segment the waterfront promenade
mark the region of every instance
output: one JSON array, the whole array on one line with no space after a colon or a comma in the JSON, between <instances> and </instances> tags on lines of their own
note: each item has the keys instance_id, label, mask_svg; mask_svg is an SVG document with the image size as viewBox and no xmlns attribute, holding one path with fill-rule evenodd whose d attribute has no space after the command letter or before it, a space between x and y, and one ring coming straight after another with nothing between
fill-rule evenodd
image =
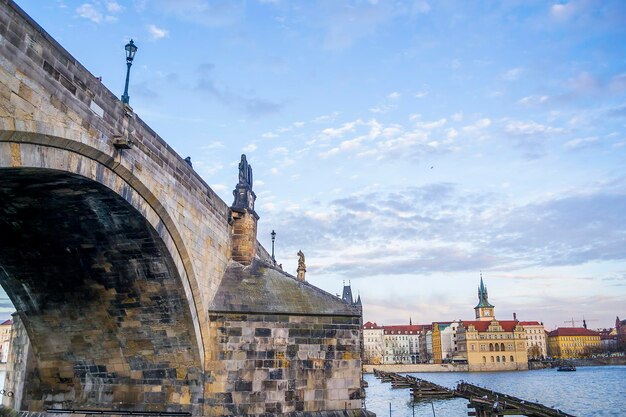
<instances>
[{"instance_id":1,"label":"waterfront promenade","mask_svg":"<svg viewBox=\"0 0 626 417\"><path fill-rule=\"evenodd\" d=\"M387 364L385 365L363 365L363 373L369 374L373 373L373 369L378 369L385 372L406 373L429 373L452 372L468 372L468 365L448 364Z\"/></svg>"}]
</instances>

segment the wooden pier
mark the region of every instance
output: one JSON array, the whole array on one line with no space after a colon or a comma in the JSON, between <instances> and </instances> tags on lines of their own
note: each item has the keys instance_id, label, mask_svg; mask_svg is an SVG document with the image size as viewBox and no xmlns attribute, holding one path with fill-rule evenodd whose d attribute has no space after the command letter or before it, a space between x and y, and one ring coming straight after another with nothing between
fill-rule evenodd
<instances>
[{"instance_id":1,"label":"wooden pier","mask_svg":"<svg viewBox=\"0 0 626 417\"><path fill-rule=\"evenodd\" d=\"M531 417L574 417L573 415L547 407L541 404L529 401L474 385L466 382L460 382L455 390L456 396L465 398L469 400L468 408L473 408L474 411L468 411L468 416L485 417L497 417L509 415L521 415Z\"/></svg>"},{"instance_id":2,"label":"wooden pier","mask_svg":"<svg viewBox=\"0 0 626 417\"><path fill-rule=\"evenodd\" d=\"M474 411L468 411L468 416L485 417L500 417L508 415L518 415L532 417L574 417L573 415L536 403L474 385L466 382L460 382L454 390L406 374L406 376L391 372L387 372L374 369L375 376L383 382L390 382L393 388L410 388L413 401L452 398L456 397L465 398L470 402L466 406Z\"/></svg>"},{"instance_id":3,"label":"wooden pier","mask_svg":"<svg viewBox=\"0 0 626 417\"><path fill-rule=\"evenodd\" d=\"M409 375L405 376L396 373L380 371L375 369L374 372L375 376L385 382L391 382L393 388L410 388L414 400L452 398L454 395L454 390L452 390L434 383L418 378Z\"/></svg>"}]
</instances>

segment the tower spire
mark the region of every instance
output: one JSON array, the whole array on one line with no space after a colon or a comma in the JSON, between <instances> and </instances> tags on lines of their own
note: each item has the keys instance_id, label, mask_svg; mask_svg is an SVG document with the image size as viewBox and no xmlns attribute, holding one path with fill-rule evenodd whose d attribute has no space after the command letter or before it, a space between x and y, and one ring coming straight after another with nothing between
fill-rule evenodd
<instances>
[{"instance_id":1,"label":"tower spire","mask_svg":"<svg viewBox=\"0 0 626 417\"><path fill-rule=\"evenodd\" d=\"M482 273L480 270L480 284L478 288L478 297L479 301L475 309L476 315L476 319L481 320L492 320L494 317L494 306L489 303L488 299L488 295L487 288L484 284Z\"/></svg>"}]
</instances>

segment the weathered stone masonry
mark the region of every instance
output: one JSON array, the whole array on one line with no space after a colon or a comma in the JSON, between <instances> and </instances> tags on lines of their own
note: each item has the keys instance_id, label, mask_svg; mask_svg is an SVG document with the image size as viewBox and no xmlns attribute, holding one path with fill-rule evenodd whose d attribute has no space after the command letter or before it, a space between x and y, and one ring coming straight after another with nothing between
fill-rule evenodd
<instances>
[{"instance_id":1,"label":"weathered stone masonry","mask_svg":"<svg viewBox=\"0 0 626 417\"><path fill-rule=\"evenodd\" d=\"M29 336L35 364L25 371L20 409L35 411L58 408L188 412L194 415L206 415L354 409L358 415L360 366L357 322L360 313L334 297L275 268L266 250L257 242L251 170L239 189L248 200L229 208L177 153L11 0L0 0L0 237L0 283L13 302ZM130 143L130 149L117 149L118 142Z\"/></svg>"},{"instance_id":2,"label":"weathered stone masonry","mask_svg":"<svg viewBox=\"0 0 626 417\"><path fill-rule=\"evenodd\" d=\"M359 409L361 402L360 309L342 302L337 304L338 299L267 264L257 261L246 267L232 262L227 271L209 312L212 337L216 338L215 350L211 355L209 376L214 383L209 405L213 414L234 415L269 413L286 413L298 411L314 412L328 410Z\"/></svg>"}]
</instances>

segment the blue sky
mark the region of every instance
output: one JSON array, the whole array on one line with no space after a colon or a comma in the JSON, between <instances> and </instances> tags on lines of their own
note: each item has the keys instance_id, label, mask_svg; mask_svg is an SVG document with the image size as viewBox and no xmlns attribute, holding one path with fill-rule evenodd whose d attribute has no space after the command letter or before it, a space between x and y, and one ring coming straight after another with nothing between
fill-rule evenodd
<instances>
[{"instance_id":1,"label":"blue sky","mask_svg":"<svg viewBox=\"0 0 626 417\"><path fill-rule=\"evenodd\" d=\"M307 255L307 280L331 292L340 292L344 279L363 297L365 319L390 324L472 318L481 269L498 317L543 321L549 329L586 317L592 327L612 327L616 315L626 316L626 5L624 1L508 1L500 3L471 1L255 1L162 0L18 1L19 5L115 94L122 95L125 74L124 45L132 37L139 48L131 73L130 104L182 157L191 156L196 170L230 205L241 153L246 153L254 171L260 241L269 249L271 229L277 231L276 256L288 272L295 273L299 248Z\"/></svg>"}]
</instances>

